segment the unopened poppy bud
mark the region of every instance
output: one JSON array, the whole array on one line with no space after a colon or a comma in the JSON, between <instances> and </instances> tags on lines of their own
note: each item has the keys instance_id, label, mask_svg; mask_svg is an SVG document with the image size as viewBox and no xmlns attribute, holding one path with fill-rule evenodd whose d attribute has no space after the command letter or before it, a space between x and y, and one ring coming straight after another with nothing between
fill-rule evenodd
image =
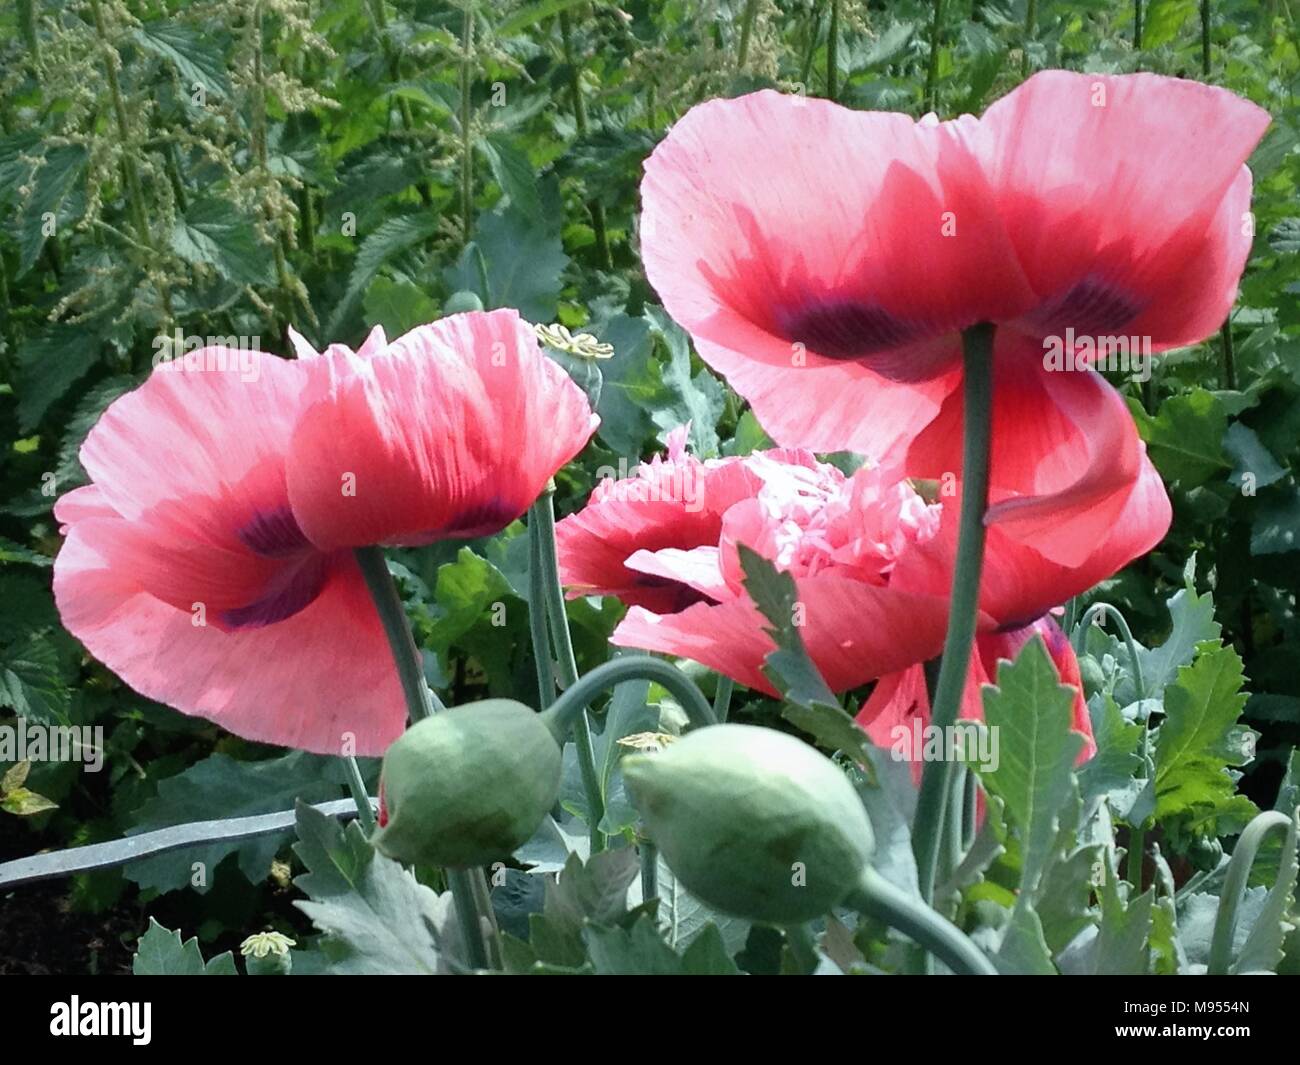
<instances>
[{"instance_id":1,"label":"unopened poppy bud","mask_svg":"<svg viewBox=\"0 0 1300 1065\"><path fill-rule=\"evenodd\" d=\"M381 781L384 819L373 840L381 852L397 861L469 868L509 854L530 839L559 796L562 758L559 746L540 716L525 705L509 700L495 699L460 706L418 722L393 743L384 757Z\"/></svg>"},{"instance_id":2,"label":"unopened poppy bud","mask_svg":"<svg viewBox=\"0 0 1300 1065\"><path fill-rule=\"evenodd\" d=\"M825 914L855 891L874 849L874 835L855 787L834 763L797 738L770 729L725 723L694 731L657 754L625 756L620 765L649 835L686 888L711 907L741 917L778 924L800 923Z\"/></svg>"}]
</instances>

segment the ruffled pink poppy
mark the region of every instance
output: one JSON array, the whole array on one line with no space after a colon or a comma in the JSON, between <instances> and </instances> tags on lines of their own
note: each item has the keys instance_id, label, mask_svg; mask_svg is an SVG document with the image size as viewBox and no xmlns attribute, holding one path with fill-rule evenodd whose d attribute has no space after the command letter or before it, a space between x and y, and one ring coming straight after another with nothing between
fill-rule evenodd
<instances>
[{"instance_id":1,"label":"ruffled pink poppy","mask_svg":"<svg viewBox=\"0 0 1300 1065\"><path fill-rule=\"evenodd\" d=\"M1016 537L1063 565L1077 565L1127 504L1149 465L1122 401L1085 358L1089 343L1134 338L1155 352L1201 340L1225 320L1251 243L1248 156L1270 121L1264 110L1217 87L1147 74L1111 76L1047 71L1034 76L978 118L915 121L901 114L851 111L828 102L765 92L698 105L679 121L646 163L642 247L648 277L669 313L693 335L699 354L748 400L768 433L781 445L859 452L929 479L960 469L961 374L959 331L981 322L996 324L990 521L1013 526ZM1082 358L1083 367L1053 372L1052 354Z\"/></svg>"},{"instance_id":2,"label":"ruffled pink poppy","mask_svg":"<svg viewBox=\"0 0 1300 1065\"><path fill-rule=\"evenodd\" d=\"M863 468L850 476L802 451L776 450L703 464L676 445L668 460L643 464L631 480L598 486L586 508L558 523L561 572L571 595L613 594L632 606L613 634L613 643L693 659L762 692L776 694L763 672L764 659L774 648L762 616L744 591L736 545L745 543L795 578L802 612L800 633L808 653L834 691L842 692L882 677L872 714L878 713L890 689L920 676L919 667L943 648L956 543L957 507L925 501L910 484L882 468ZM990 530L980 607L980 652L990 663L1015 651L1030 631L1051 632L1043 615L1066 598L1084 591L1150 549L1167 528L1170 513L1162 487L1153 472L1142 478L1123 518L1095 540L1080 567L1065 568L998 528ZM716 514L708 540L685 498L669 498L658 478L671 466L674 483L699 483L698 511ZM1064 681L1077 680L1077 668L1053 642ZM726 470L716 499L710 488ZM647 588L652 590L655 604L644 606ZM651 485L661 485L657 498L649 499Z\"/></svg>"},{"instance_id":3,"label":"ruffled pink poppy","mask_svg":"<svg viewBox=\"0 0 1300 1065\"><path fill-rule=\"evenodd\" d=\"M509 310L454 316L415 330L389 345L377 329L358 353L337 345L318 356L295 334L298 362L254 352L253 363L208 348L198 359L161 364L142 386L111 404L86 439L80 457L93 483L64 495L54 509L67 537L54 565L54 593L65 625L94 655L140 693L255 740L326 753L380 754L404 727L406 710L387 644L351 548L374 544L412 544L493 533L523 513L557 469L583 448L597 424L581 390L540 351L530 327Z\"/></svg>"}]
</instances>

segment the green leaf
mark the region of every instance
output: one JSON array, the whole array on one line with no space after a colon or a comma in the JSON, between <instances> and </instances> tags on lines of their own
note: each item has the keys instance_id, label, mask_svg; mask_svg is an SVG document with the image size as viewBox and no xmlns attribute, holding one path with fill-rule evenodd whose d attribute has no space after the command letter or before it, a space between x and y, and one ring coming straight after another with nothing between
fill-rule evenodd
<instances>
[{"instance_id":1,"label":"green leaf","mask_svg":"<svg viewBox=\"0 0 1300 1065\"><path fill-rule=\"evenodd\" d=\"M497 136L479 140L479 146L487 158L494 178L509 201L509 205L533 223L540 223L542 219L542 204L536 181L535 170L527 155L506 138Z\"/></svg>"},{"instance_id":2,"label":"green leaf","mask_svg":"<svg viewBox=\"0 0 1300 1065\"><path fill-rule=\"evenodd\" d=\"M326 334L332 336L339 333L346 318L352 313L357 301L383 265L396 255L431 237L437 231L438 217L435 212L421 212L416 214L395 215L388 218L363 240L354 261L347 288L325 330Z\"/></svg>"},{"instance_id":3,"label":"green leaf","mask_svg":"<svg viewBox=\"0 0 1300 1065\"><path fill-rule=\"evenodd\" d=\"M395 338L420 325L434 321L438 316L438 305L416 285L408 281L396 281L384 276L375 277L367 289L362 303L367 324L383 326L387 336Z\"/></svg>"},{"instance_id":4,"label":"green leaf","mask_svg":"<svg viewBox=\"0 0 1300 1065\"><path fill-rule=\"evenodd\" d=\"M741 544L738 548L746 592L771 626L763 629L777 647L766 656L763 672L786 698L804 707L820 706L833 709L842 714L838 702L807 653L798 630L804 613L794 579L747 545Z\"/></svg>"},{"instance_id":5,"label":"green leaf","mask_svg":"<svg viewBox=\"0 0 1300 1065\"><path fill-rule=\"evenodd\" d=\"M1252 524L1250 548L1251 554L1257 556L1284 553L1300 549L1300 490L1290 489L1284 495L1261 502Z\"/></svg>"},{"instance_id":6,"label":"green leaf","mask_svg":"<svg viewBox=\"0 0 1300 1065\"><path fill-rule=\"evenodd\" d=\"M101 341L95 332L84 327L57 324L25 342L17 352L18 378L14 388L19 397L17 410L20 430L27 431L36 427L54 403L60 400L76 382L93 367L100 357Z\"/></svg>"},{"instance_id":7,"label":"green leaf","mask_svg":"<svg viewBox=\"0 0 1300 1065\"><path fill-rule=\"evenodd\" d=\"M1285 476L1287 471L1276 460L1263 444L1255 432L1240 422L1233 422L1228 429L1224 439L1224 450L1233 462L1233 469L1228 479L1231 484L1241 487L1248 484L1252 495L1255 488L1271 485Z\"/></svg>"},{"instance_id":8,"label":"green leaf","mask_svg":"<svg viewBox=\"0 0 1300 1065\"><path fill-rule=\"evenodd\" d=\"M56 650L48 638L37 633L20 643L0 650L0 707L7 707L36 724L55 725L68 724L71 705L71 693L64 682Z\"/></svg>"},{"instance_id":9,"label":"green leaf","mask_svg":"<svg viewBox=\"0 0 1300 1065\"><path fill-rule=\"evenodd\" d=\"M498 210L478 218L473 242L467 246L455 266L446 271L444 277L450 289L477 291L487 308L515 307L528 322L543 323L555 321L562 284L562 274L569 261L559 236L529 221L527 217L514 210ZM480 254L482 258L481 269L477 258Z\"/></svg>"},{"instance_id":10,"label":"green leaf","mask_svg":"<svg viewBox=\"0 0 1300 1065\"><path fill-rule=\"evenodd\" d=\"M1176 681L1166 689L1164 704L1165 719L1158 729L1155 748L1157 821L1186 816L1200 822L1223 813L1240 814L1244 797L1235 796L1235 780L1228 767L1244 765L1253 758L1253 733L1237 723L1247 698L1241 689L1244 679L1241 660L1233 648L1208 642L1200 644L1195 662L1180 669Z\"/></svg>"},{"instance_id":11,"label":"green leaf","mask_svg":"<svg viewBox=\"0 0 1300 1065\"><path fill-rule=\"evenodd\" d=\"M1198 594L1190 582L1172 596L1166 603L1172 620L1171 633L1160 646L1149 650L1140 649L1138 655L1142 665L1143 680L1148 698L1157 697L1176 677L1179 669L1193 661L1199 645L1208 641L1219 641L1222 628L1214 617L1214 604L1210 593Z\"/></svg>"},{"instance_id":12,"label":"green leaf","mask_svg":"<svg viewBox=\"0 0 1300 1065\"><path fill-rule=\"evenodd\" d=\"M433 974L439 972L441 961L435 930L444 921L446 906L432 890L423 885L397 863L373 851L356 821L345 826L301 803L297 806L299 843L294 848L310 872L294 882L311 900L294 902L327 938L331 973L346 975Z\"/></svg>"},{"instance_id":13,"label":"green leaf","mask_svg":"<svg viewBox=\"0 0 1300 1065\"><path fill-rule=\"evenodd\" d=\"M132 38L145 50L167 61L175 67L183 83L186 95L190 94L196 84L202 86L208 95L221 99L230 97L230 84L227 76L225 59L213 40L194 28L157 20L140 26L133 31Z\"/></svg>"},{"instance_id":14,"label":"green leaf","mask_svg":"<svg viewBox=\"0 0 1300 1065\"><path fill-rule=\"evenodd\" d=\"M182 943L180 932L168 930L151 917L148 930L139 940L132 964L133 975L169 976L176 975L239 975L230 951L225 952L204 963L196 936Z\"/></svg>"},{"instance_id":15,"label":"green leaf","mask_svg":"<svg viewBox=\"0 0 1300 1065\"><path fill-rule=\"evenodd\" d=\"M1111 798L1114 812L1121 817L1126 815L1136 797L1136 787L1140 786L1133 776L1142 769L1142 761L1137 752L1141 746L1143 727L1125 720L1117 704L1109 695L1104 693L1096 698L1091 720L1098 753L1079 770L1080 792L1086 806L1102 798Z\"/></svg>"},{"instance_id":16,"label":"green leaf","mask_svg":"<svg viewBox=\"0 0 1300 1065\"><path fill-rule=\"evenodd\" d=\"M1040 637L1035 637L1024 646L1014 662L1000 662L997 669L997 687L984 689L985 726L998 731L997 766L991 770L975 764L987 789L1004 801L1007 819L1019 835L1022 851L1020 898L1027 904L1056 846L1064 813L1075 792L1073 766L1083 739L1070 730L1074 690L1061 684L1055 667Z\"/></svg>"},{"instance_id":17,"label":"green leaf","mask_svg":"<svg viewBox=\"0 0 1300 1065\"><path fill-rule=\"evenodd\" d=\"M651 418L664 434L689 422L691 447L699 456L712 456L718 453L717 423L725 407L726 397L723 385L705 368L693 376L689 337L667 314L661 307L647 306L645 315L652 328L665 342L669 355L669 361L662 371L662 382L672 398L670 402L651 411Z\"/></svg>"},{"instance_id":18,"label":"green leaf","mask_svg":"<svg viewBox=\"0 0 1300 1065\"><path fill-rule=\"evenodd\" d=\"M526 28L576 6L582 0L541 0L518 9L508 18L503 20L495 29L495 35L500 38L506 38Z\"/></svg>"},{"instance_id":19,"label":"green leaf","mask_svg":"<svg viewBox=\"0 0 1300 1065\"><path fill-rule=\"evenodd\" d=\"M57 230L61 230L79 218L84 208L84 197L70 195L85 169L89 157L84 146L73 144L50 148L25 183L33 188L19 215L18 229L20 253L17 277L22 277L35 262L46 242L48 225L52 215Z\"/></svg>"},{"instance_id":20,"label":"green leaf","mask_svg":"<svg viewBox=\"0 0 1300 1065\"><path fill-rule=\"evenodd\" d=\"M1189 392L1173 395L1163 401L1155 418L1131 405L1143 439L1147 442L1152 458L1163 475L1189 491L1230 466L1225 458L1223 445L1227 427L1227 415L1220 398L1202 388L1195 388Z\"/></svg>"},{"instance_id":21,"label":"green leaf","mask_svg":"<svg viewBox=\"0 0 1300 1065\"><path fill-rule=\"evenodd\" d=\"M175 253L189 263L211 267L223 278L240 285L264 285L273 281L273 262L271 250L259 240L251 224L234 213L230 203L217 197L205 197L192 202L183 216L177 218L170 235L170 244Z\"/></svg>"}]
</instances>

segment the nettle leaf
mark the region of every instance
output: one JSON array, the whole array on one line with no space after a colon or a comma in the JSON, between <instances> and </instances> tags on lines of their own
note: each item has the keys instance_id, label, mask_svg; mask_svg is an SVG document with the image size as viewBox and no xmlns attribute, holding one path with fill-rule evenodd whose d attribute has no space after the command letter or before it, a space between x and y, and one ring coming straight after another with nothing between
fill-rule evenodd
<instances>
[{"instance_id":1,"label":"nettle leaf","mask_svg":"<svg viewBox=\"0 0 1300 1065\"><path fill-rule=\"evenodd\" d=\"M400 253L426 240L437 231L438 215L432 211L389 217L363 239L354 262L345 294L336 307L324 332L331 336L338 334L362 294L384 264Z\"/></svg>"},{"instance_id":2,"label":"nettle leaf","mask_svg":"<svg viewBox=\"0 0 1300 1065\"><path fill-rule=\"evenodd\" d=\"M984 689L985 726L996 731L999 739L997 767L990 769L974 764L988 790L1003 800L1008 821L1018 835L1022 847L1020 900L1028 902L1059 840L1063 814L1077 792L1073 769L1083 738L1070 730L1073 689L1063 685L1040 637L1027 642L1014 662L999 662L996 687Z\"/></svg>"},{"instance_id":3,"label":"nettle leaf","mask_svg":"<svg viewBox=\"0 0 1300 1065\"><path fill-rule=\"evenodd\" d=\"M49 222L53 220L56 231L64 229L79 218L84 209L84 197L71 195L85 169L89 156L84 146L74 144L51 148L26 181L33 189L18 216L18 239L20 254L17 277L21 278L35 263L49 235Z\"/></svg>"},{"instance_id":4,"label":"nettle leaf","mask_svg":"<svg viewBox=\"0 0 1300 1065\"><path fill-rule=\"evenodd\" d=\"M344 975L435 974L443 966L435 931L446 921L446 902L399 865L375 851L366 839L360 825L353 821L346 826L300 802L297 807L298 838L294 849L309 871L293 881L311 900L294 902L327 938L325 952L330 958L329 972Z\"/></svg>"},{"instance_id":5,"label":"nettle leaf","mask_svg":"<svg viewBox=\"0 0 1300 1065\"><path fill-rule=\"evenodd\" d=\"M508 199L509 205L534 224L542 223L542 203L536 180L536 172L526 153L505 137L496 136L482 139L477 143L487 158L494 178Z\"/></svg>"},{"instance_id":6,"label":"nettle leaf","mask_svg":"<svg viewBox=\"0 0 1300 1065\"><path fill-rule=\"evenodd\" d=\"M69 723L72 693L65 683L56 649L47 637L36 632L26 639L0 650L0 706L7 707L35 724L59 725Z\"/></svg>"},{"instance_id":7,"label":"nettle leaf","mask_svg":"<svg viewBox=\"0 0 1300 1065\"><path fill-rule=\"evenodd\" d=\"M55 324L25 342L17 351L18 373L15 390L19 398L17 409L20 430L28 431L36 427L54 403L62 399L73 385L93 367L100 357L101 339L92 328Z\"/></svg>"},{"instance_id":8,"label":"nettle leaf","mask_svg":"<svg viewBox=\"0 0 1300 1065\"><path fill-rule=\"evenodd\" d=\"M339 798L347 782L341 760L292 751L282 757L256 762L241 762L219 752L158 784L157 796L142 806L128 834L132 835L188 822L263 814L287 809L299 800L310 803ZM217 866L230 855L238 854L238 868L250 883L258 883L268 875L271 863L285 840L282 833L240 841L224 842L162 854L128 864L124 869L125 876L142 887L164 892L190 888L204 894L213 884ZM202 877L195 878L194 863L201 863Z\"/></svg>"},{"instance_id":9,"label":"nettle leaf","mask_svg":"<svg viewBox=\"0 0 1300 1065\"><path fill-rule=\"evenodd\" d=\"M1221 815L1253 816L1254 806L1243 796L1235 795L1235 779L1228 767L1244 765L1253 759L1253 731L1237 723L1246 702L1242 661L1233 648L1208 641L1199 645L1195 662L1178 670L1177 680L1164 691L1164 721L1157 730L1155 748L1157 820L1180 818L1200 823Z\"/></svg>"},{"instance_id":10,"label":"nettle leaf","mask_svg":"<svg viewBox=\"0 0 1300 1065\"><path fill-rule=\"evenodd\" d=\"M1131 401L1130 406L1155 464L1167 479L1178 482L1182 488L1189 490L1230 468L1223 447L1227 426L1227 414L1222 402L1214 393L1202 388L1195 388L1188 392L1170 396L1162 403L1156 416L1152 417Z\"/></svg>"},{"instance_id":11,"label":"nettle leaf","mask_svg":"<svg viewBox=\"0 0 1300 1065\"><path fill-rule=\"evenodd\" d=\"M188 263L212 267L221 277L240 285L265 285L273 281L273 260L271 250L258 239L251 223L239 217L231 204L217 197L204 197L191 203L183 216L178 217L170 235L171 248Z\"/></svg>"},{"instance_id":12,"label":"nettle leaf","mask_svg":"<svg viewBox=\"0 0 1300 1065\"><path fill-rule=\"evenodd\" d=\"M79 460L79 451L90 431L110 404L138 384L135 379L125 376L114 376L98 383L83 395L65 426L59 449L58 463L55 472L55 486L60 494L74 487L87 483L89 479Z\"/></svg>"},{"instance_id":13,"label":"nettle leaf","mask_svg":"<svg viewBox=\"0 0 1300 1065\"><path fill-rule=\"evenodd\" d=\"M1269 246L1276 252L1283 254L1293 254L1300 250L1300 218L1288 217L1279 221L1269 233L1267 238Z\"/></svg>"},{"instance_id":14,"label":"nettle leaf","mask_svg":"<svg viewBox=\"0 0 1300 1065\"><path fill-rule=\"evenodd\" d=\"M191 27L162 21L143 24L130 35L143 49L165 60L176 68L187 93L192 91L195 85L201 85L208 95L221 99L230 96L230 84L227 76L225 59L210 37Z\"/></svg>"},{"instance_id":15,"label":"nettle leaf","mask_svg":"<svg viewBox=\"0 0 1300 1065\"><path fill-rule=\"evenodd\" d=\"M183 942L179 932L168 930L151 917L149 928L139 941L132 962L133 975L163 976L182 975L239 975L231 952L227 951L205 963L195 936Z\"/></svg>"}]
</instances>

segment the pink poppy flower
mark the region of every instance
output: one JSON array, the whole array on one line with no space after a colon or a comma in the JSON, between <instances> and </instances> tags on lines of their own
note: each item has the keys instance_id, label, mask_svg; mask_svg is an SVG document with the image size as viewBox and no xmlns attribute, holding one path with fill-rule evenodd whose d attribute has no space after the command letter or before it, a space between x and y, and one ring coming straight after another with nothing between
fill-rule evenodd
<instances>
[{"instance_id":1,"label":"pink poppy flower","mask_svg":"<svg viewBox=\"0 0 1300 1065\"><path fill-rule=\"evenodd\" d=\"M138 692L248 738L323 753L379 754L404 728L406 711L388 646L351 549L372 544L416 544L492 533L522 515L556 470L582 449L597 424L582 392L539 350L531 328L511 310L452 316L388 343L377 329L357 353L336 344L319 356L297 335L298 362L255 352L252 363L209 348L197 360L161 364L142 386L111 404L88 436L80 455L93 483L64 495L55 506L67 538L55 562L54 591L64 624L93 654Z\"/></svg>"},{"instance_id":2,"label":"pink poppy flower","mask_svg":"<svg viewBox=\"0 0 1300 1065\"><path fill-rule=\"evenodd\" d=\"M1118 393L1089 367L1097 342L1149 344L1155 352L1201 340L1225 320L1251 243L1249 154L1270 121L1264 110L1217 87L1147 74L1112 76L1047 71L1034 76L978 118L915 121L902 114L849 111L836 104L767 92L700 104L680 120L646 163L641 247L648 277L670 314L692 334L700 355L749 401L764 428L780 445L859 452L927 479L960 469L960 330L983 321L997 325L990 521L1014 526L1016 537L1063 565L1077 565L1124 508L1149 465Z\"/></svg>"},{"instance_id":3,"label":"pink poppy flower","mask_svg":"<svg viewBox=\"0 0 1300 1065\"><path fill-rule=\"evenodd\" d=\"M850 476L804 452L776 449L742 458L700 462L675 443L667 459L643 464L629 481L600 484L584 509L558 523L557 535L562 576L571 596L613 594L631 606L612 636L613 643L692 659L765 693L777 694L761 670L774 645L762 616L744 591L736 545L745 543L794 577L803 613L800 632L806 648L832 690L842 692L883 677L872 712L879 715L889 689L920 676L919 665L940 652L944 638L955 548L957 507L927 501L907 482L883 467L861 468ZM1122 519L1096 540L1080 567L1066 568L996 527L990 531L980 606L980 647L989 664L1015 651L1032 630L1051 634L1045 614L1066 598L1085 590L1150 549L1169 524L1167 499L1153 471L1143 477ZM1064 680L1078 675L1067 650L1052 643ZM694 497L669 495L667 484L697 484Z\"/></svg>"}]
</instances>

